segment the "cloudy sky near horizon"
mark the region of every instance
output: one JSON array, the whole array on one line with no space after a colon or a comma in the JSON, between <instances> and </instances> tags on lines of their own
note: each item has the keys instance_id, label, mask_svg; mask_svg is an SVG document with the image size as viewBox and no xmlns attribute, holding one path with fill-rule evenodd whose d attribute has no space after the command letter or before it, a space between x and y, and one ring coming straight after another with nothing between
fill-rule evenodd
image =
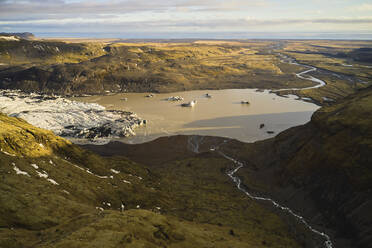
<instances>
[{"instance_id":1,"label":"cloudy sky near horizon","mask_svg":"<svg viewBox=\"0 0 372 248\"><path fill-rule=\"evenodd\" d=\"M308 32L327 33L343 33L352 35L356 33L365 33L372 34L372 0L306 0L205 0L0 0L0 32L16 32L27 31L42 34L87 34L92 33L105 35L106 34L141 34L152 33L167 34L182 33L186 34L239 33L265 32L272 33L304 33Z\"/></svg>"}]
</instances>

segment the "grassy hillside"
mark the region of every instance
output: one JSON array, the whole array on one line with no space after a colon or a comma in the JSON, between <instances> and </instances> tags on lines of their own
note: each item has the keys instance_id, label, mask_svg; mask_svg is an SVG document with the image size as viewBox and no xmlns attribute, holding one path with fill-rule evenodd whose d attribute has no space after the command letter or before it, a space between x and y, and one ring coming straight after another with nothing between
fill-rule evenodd
<instances>
[{"instance_id":1,"label":"grassy hillside","mask_svg":"<svg viewBox=\"0 0 372 248\"><path fill-rule=\"evenodd\" d=\"M122 157L103 158L80 148L61 138L54 136L51 132L36 128L21 120L0 114L1 129L0 134L0 215L0 247L16 248L37 247L186 247L301 247L295 239L301 240L302 235L292 233L291 228L283 219L266 207L251 201L236 189L225 174L225 170L231 167L230 163L218 157L188 155L154 163L139 164Z\"/></svg>"},{"instance_id":2,"label":"grassy hillside","mask_svg":"<svg viewBox=\"0 0 372 248\"><path fill-rule=\"evenodd\" d=\"M298 79L293 72L303 69L294 65L281 65L276 55L267 52L274 43L269 41L255 42L244 41L240 42L201 42L179 43L114 43L110 44L100 43L66 43L54 41L17 41L0 42L2 48L0 60L4 67L0 72L0 88L17 88L29 91L53 92L63 94L68 94L118 92L141 92L145 91L164 92L197 89L241 88L253 87L264 88L277 88L311 86L311 82Z\"/></svg>"},{"instance_id":3,"label":"grassy hillside","mask_svg":"<svg viewBox=\"0 0 372 248\"><path fill-rule=\"evenodd\" d=\"M92 43L76 44L70 44L62 42L52 41L26 40L20 39L17 41L12 41L0 40L0 63L4 66L22 66L25 68L37 65L48 65L66 63L77 63L96 57L104 55L103 44Z\"/></svg>"},{"instance_id":4,"label":"grassy hillside","mask_svg":"<svg viewBox=\"0 0 372 248\"><path fill-rule=\"evenodd\" d=\"M370 67L372 66L369 60L363 59L369 56L371 43L367 41L363 42L317 41L252 41L246 40L230 41L133 41L128 44L113 40L69 40L65 42L61 40L0 40L0 88L14 88L23 90L63 94L101 94L109 92L166 92L199 89L245 88L277 89L282 88L299 88L315 85L308 80L299 79L295 74L306 69L305 67L281 62L278 53L285 54L295 59L300 63L314 66L321 69L311 74L326 81L327 86L320 89L306 90L297 92L287 91L280 94L292 93L305 97L310 97L319 104L328 103L323 97L336 100L367 86L371 81Z\"/></svg>"}]
</instances>

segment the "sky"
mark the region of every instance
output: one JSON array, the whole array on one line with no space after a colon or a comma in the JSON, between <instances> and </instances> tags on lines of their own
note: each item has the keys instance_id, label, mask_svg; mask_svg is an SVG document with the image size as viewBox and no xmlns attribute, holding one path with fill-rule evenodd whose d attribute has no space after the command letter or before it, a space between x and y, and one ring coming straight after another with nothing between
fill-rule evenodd
<instances>
[{"instance_id":1,"label":"sky","mask_svg":"<svg viewBox=\"0 0 372 248\"><path fill-rule=\"evenodd\" d=\"M81 0L0 0L0 32L31 32L43 36L129 38L253 38L278 37L287 38L291 36L300 38L317 36L327 38L365 38L372 39L372 0L243 0Z\"/></svg>"}]
</instances>

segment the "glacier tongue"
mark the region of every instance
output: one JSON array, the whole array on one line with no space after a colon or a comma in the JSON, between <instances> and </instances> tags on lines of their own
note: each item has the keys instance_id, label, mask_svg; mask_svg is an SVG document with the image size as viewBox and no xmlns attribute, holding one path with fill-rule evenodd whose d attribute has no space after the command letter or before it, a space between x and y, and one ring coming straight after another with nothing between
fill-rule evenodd
<instances>
[{"instance_id":1,"label":"glacier tongue","mask_svg":"<svg viewBox=\"0 0 372 248\"><path fill-rule=\"evenodd\" d=\"M134 113L122 111L112 111L106 110L103 106L93 103L86 103L69 100L59 96L24 93L20 91L10 90L0 90L0 111L11 116L22 118L31 124L41 128L47 129L52 131L58 135L69 138L81 139L86 141L97 142L107 142L112 138L125 137L135 135L134 129L139 126L143 125L147 122L141 119Z\"/></svg>"}]
</instances>

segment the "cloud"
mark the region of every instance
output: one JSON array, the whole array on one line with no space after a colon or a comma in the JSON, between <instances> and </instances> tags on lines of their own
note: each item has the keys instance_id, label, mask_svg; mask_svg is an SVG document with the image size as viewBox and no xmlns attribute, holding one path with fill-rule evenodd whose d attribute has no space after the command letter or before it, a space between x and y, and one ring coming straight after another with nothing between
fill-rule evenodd
<instances>
[{"instance_id":1,"label":"cloud","mask_svg":"<svg viewBox=\"0 0 372 248\"><path fill-rule=\"evenodd\" d=\"M19 21L0 21L0 30L5 27L15 30L24 30L34 32L67 32L80 33L84 32L105 33L118 33L129 32L133 33L140 32L146 33L179 32L234 32L287 31L291 30L310 31L330 30L328 31L343 30L348 26L352 30L359 30L354 28L355 25L364 25L364 31L367 24L367 29L372 30L372 18L354 19L282 19L268 20L250 18L244 19L220 19L198 20L180 19L171 21L167 19L155 20L136 20L118 15L119 16L103 16L99 19L95 18L76 18L54 19L25 20Z\"/></svg>"},{"instance_id":2,"label":"cloud","mask_svg":"<svg viewBox=\"0 0 372 248\"><path fill-rule=\"evenodd\" d=\"M329 15L325 18L302 18L307 12L312 13L318 9L315 5L313 9L306 8L297 12L285 12L289 5L289 1L265 0L139 0L13 0L0 0L0 31L7 29L43 32L53 31L58 32L80 31L113 32L122 30L163 32L174 31L195 31L206 32L210 30L217 31L232 31L269 30L273 31L286 30L312 30L348 27L352 30L366 30L372 26L372 17L354 18L340 18L341 15ZM364 4L363 9L372 8L372 4ZM315 17L323 17L320 11ZM328 14L327 7L321 10ZM280 18L285 15L293 18ZM311 0L315 2L324 2L319 0ZM243 18L248 15L252 16L249 18Z\"/></svg>"},{"instance_id":3,"label":"cloud","mask_svg":"<svg viewBox=\"0 0 372 248\"><path fill-rule=\"evenodd\" d=\"M372 4L365 3L367 4L363 4L351 7L351 10L359 12L368 12L372 11Z\"/></svg>"},{"instance_id":4,"label":"cloud","mask_svg":"<svg viewBox=\"0 0 372 248\"><path fill-rule=\"evenodd\" d=\"M263 6L267 5L267 0L232 0L228 1L216 0L205 0L201 1L191 0L158 0L154 1L142 0L122 0L92 1L67 2L62 0L54 0L15 1L8 1L0 0L0 15L4 17L16 14L24 14L29 16L43 14L69 14L73 13L80 14L95 14L99 13L103 14L108 13L112 14L155 11L167 11L179 8L188 9L195 11L201 10L204 11L231 11Z\"/></svg>"},{"instance_id":5,"label":"cloud","mask_svg":"<svg viewBox=\"0 0 372 248\"><path fill-rule=\"evenodd\" d=\"M360 18L328 18L306 19L256 19L248 17L244 19L212 19L208 20L202 19L190 20L186 19L168 20L170 19L156 20L130 21L131 17L123 15L98 15L93 18L73 17L63 18L65 19L56 18L51 15L50 18L17 20L0 20L0 25L9 25L26 24L41 25L45 24L58 26L68 24L94 24L111 25L141 24L148 26L211 26L222 27L237 26L256 25L260 26L273 25L296 24L310 24L308 23L317 24L372 24L372 17Z\"/></svg>"}]
</instances>

